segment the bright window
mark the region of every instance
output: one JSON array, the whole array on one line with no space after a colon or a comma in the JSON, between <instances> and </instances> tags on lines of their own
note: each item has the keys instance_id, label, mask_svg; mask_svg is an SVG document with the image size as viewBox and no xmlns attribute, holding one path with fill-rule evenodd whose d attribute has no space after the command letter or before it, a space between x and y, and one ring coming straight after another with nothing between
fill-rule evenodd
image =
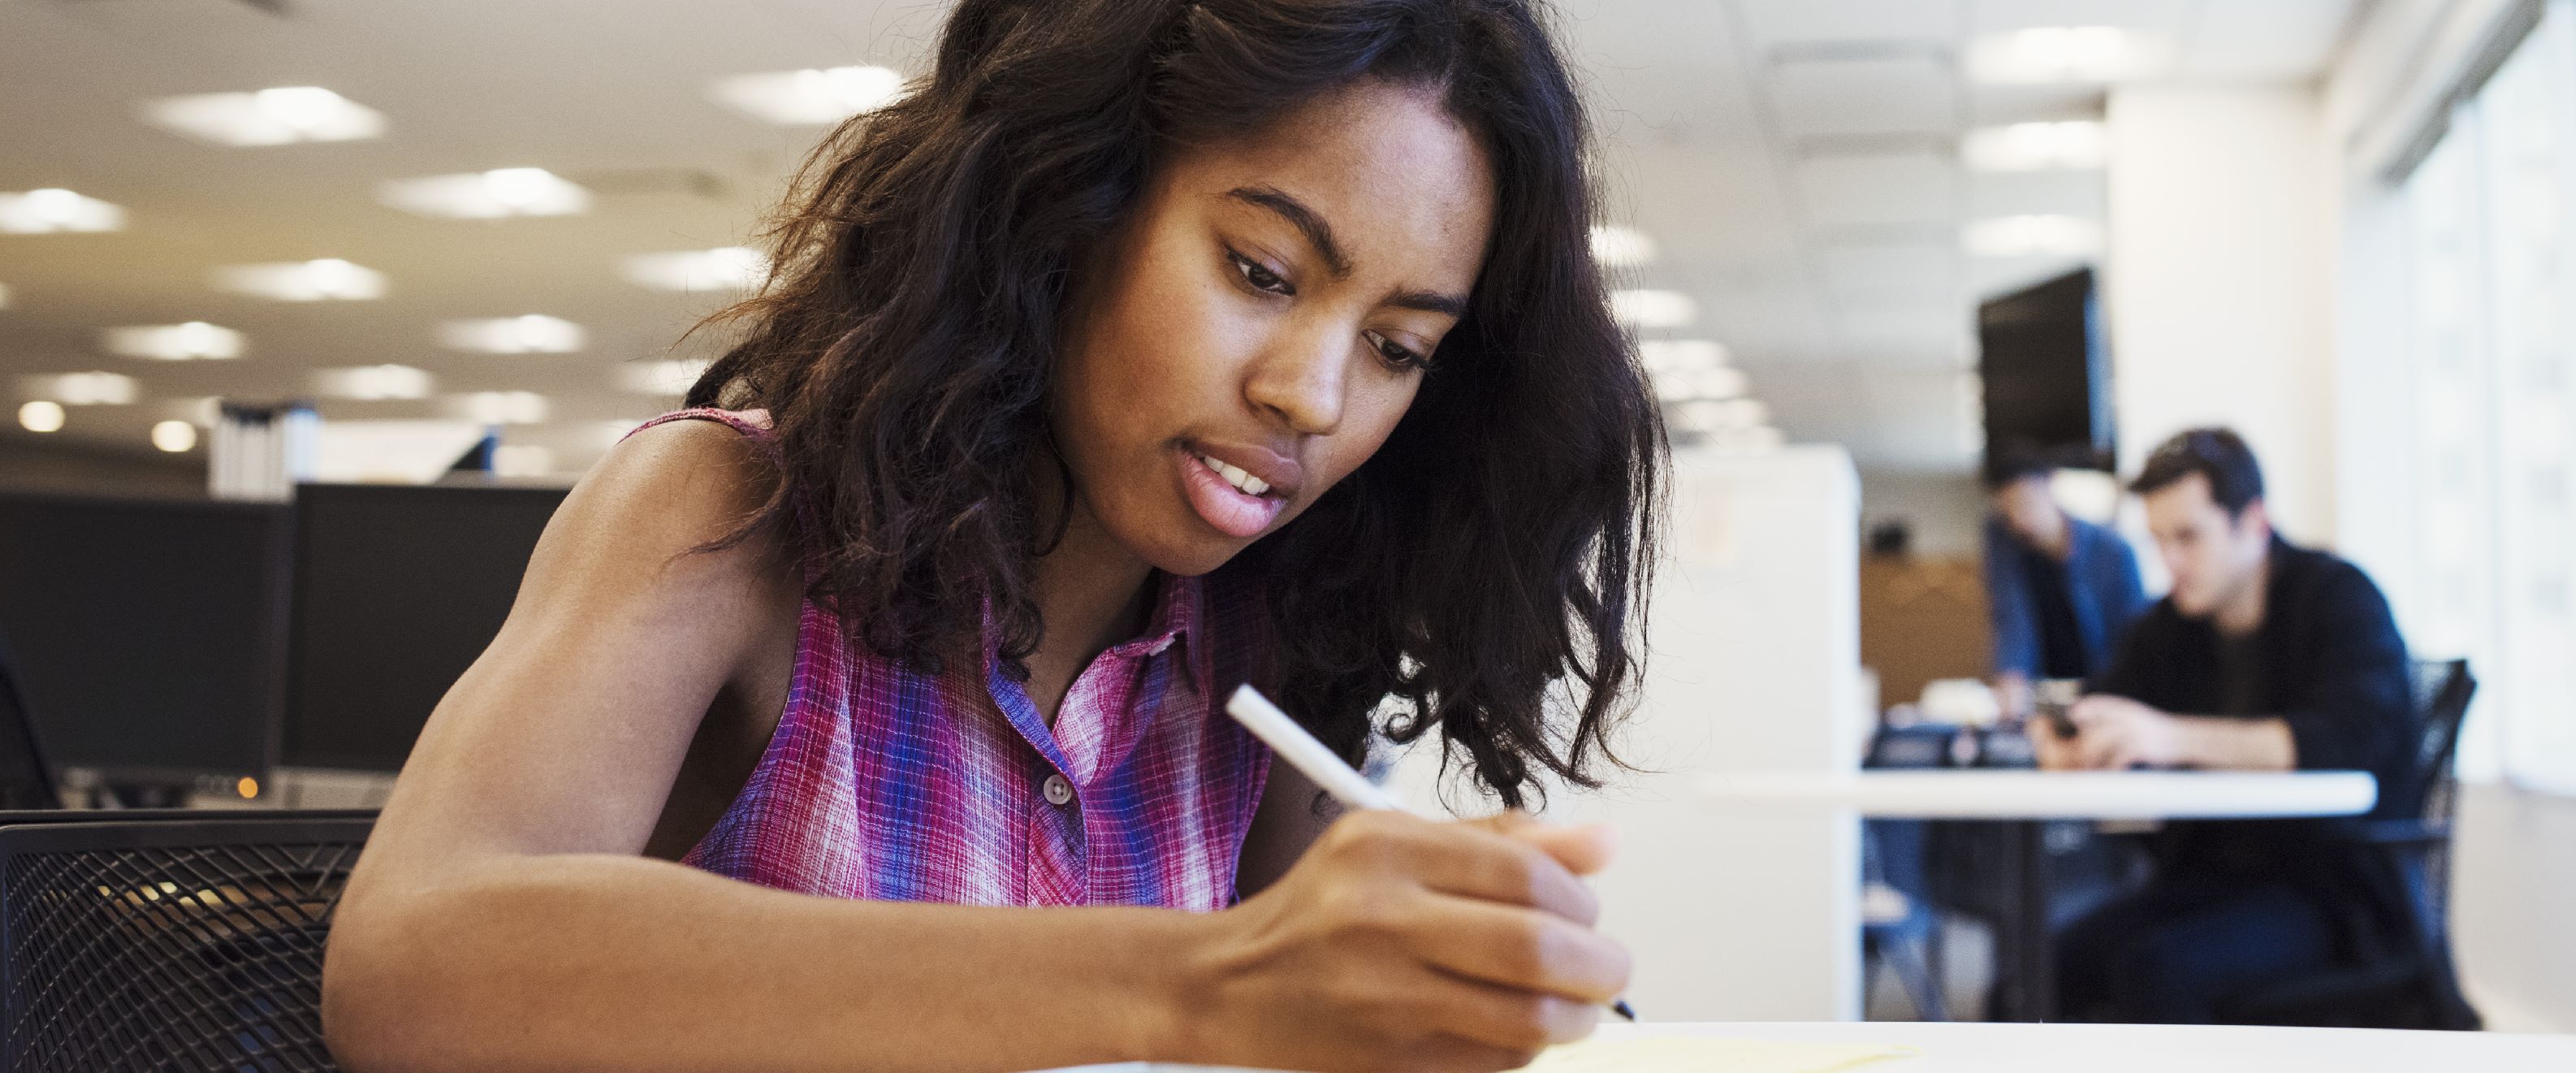
<instances>
[{"instance_id":1,"label":"bright window","mask_svg":"<svg viewBox=\"0 0 2576 1073\"><path fill-rule=\"evenodd\" d=\"M2464 747L2465 768L2495 770L2526 785L2576 794L2576 434L2576 344L2569 321L2576 304L2576 234L2566 217L2576 202L2576 8L2557 0L2543 21L2475 97L2460 107L2445 138L2406 182L2411 290L2416 576L2424 582L2402 625L2421 656L2467 655L2483 683Z\"/></svg>"}]
</instances>

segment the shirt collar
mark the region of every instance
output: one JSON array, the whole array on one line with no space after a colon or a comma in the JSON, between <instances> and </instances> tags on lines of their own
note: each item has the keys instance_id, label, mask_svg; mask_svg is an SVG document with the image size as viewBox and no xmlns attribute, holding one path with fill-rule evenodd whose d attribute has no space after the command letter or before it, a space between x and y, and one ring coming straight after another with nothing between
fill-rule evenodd
<instances>
[{"instance_id":1,"label":"shirt collar","mask_svg":"<svg viewBox=\"0 0 2576 1073\"><path fill-rule=\"evenodd\" d=\"M1203 614L1203 580L1195 576L1174 575L1157 570L1153 575L1157 582L1156 607L1145 634L1140 638L1148 655L1169 648L1178 648L1172 654L1180 663L1192 687L1203 693L1206 687L1199 657L1197 633Z\"/></svg>"}]
</instances>

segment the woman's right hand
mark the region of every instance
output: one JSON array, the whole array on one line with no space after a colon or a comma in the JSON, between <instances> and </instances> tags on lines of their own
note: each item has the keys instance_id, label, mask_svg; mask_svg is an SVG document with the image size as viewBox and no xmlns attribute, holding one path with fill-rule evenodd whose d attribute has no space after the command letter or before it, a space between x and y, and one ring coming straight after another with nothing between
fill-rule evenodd
<instances>
[{"instance_id":1,"label":"woman's right hand","mask_svg":"<svg viewBox=\"0 0 2576 1073\"><path fill-rule=\"evenodd\" d=\"M1609 828L1546 826L1515 813L1480 821L1438 822L1400 813L1353 812L1332 825L1277 883L1232 909L1210 915L1175 1004L1177 1038L1190 1060L1318 1071L1375 1069L1491 1071L1518 1068L1546 1045L1584 1037L1626 984L1631 963L1623 947L1592 929L1599 903L1576 877L1606 866L1612 850Z\"/></svg>"}]
</instances>

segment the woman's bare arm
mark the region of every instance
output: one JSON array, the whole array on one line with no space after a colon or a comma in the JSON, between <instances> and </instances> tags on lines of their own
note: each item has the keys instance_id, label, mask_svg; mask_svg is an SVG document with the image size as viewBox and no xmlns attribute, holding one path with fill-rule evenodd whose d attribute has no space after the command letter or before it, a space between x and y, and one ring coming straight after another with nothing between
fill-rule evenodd
<instances>
[{"instance_id":1,"label":"woman's bare arm","mask_svg":"<svg viewBox=\"0 0 2576 1073\"><path fill-rule=\"evenodd\" d=\"M1578 831L1543 837L1375 814L1341 820L1270 890L1223 914L1112 908L1029 910L836 900L778 892L639 856L708 703L728 684L758 679L797 607L796 572L760 542L716 554L683 554L726 530L765 495L763 468L731 431L695 422L656 427L623 444L574 492L544 535L502 634L450 692L424 731L341 904L325 969L324 1018L333 1050L353 1070L1025 1069L1122 1058L1214 1059L1297 1068L1508 1069L1546 1042L1587 1032L1595 1003L1625 985L1626 955L1590 930L1594 903L1570 873L1597 866L1599 853Z\"/></svg>"},{"instance_id":2,"label":"woman's bare arm","mask_svg":"<svg viewBox=\"0 0 2576 1073\"><path fill-rule=\"evenodd\" d=\"M571 496L541 542L505 628L429 721L352 881L335 926L326 978L326 1016L333 1046L355 1069L813 1069L1037 1066L1139 1052L1135 1013L1169 1001L1153 990L1179 915L1137 911L1042 914L836 901L783 894L639 857L700 717L719 689L762 653L763 631L794 624L797 576L764 541L716 554L685 554L760 503L768 475L731 430L691 421L651 429L621 447Z\"/></svg>"}]
</instances>

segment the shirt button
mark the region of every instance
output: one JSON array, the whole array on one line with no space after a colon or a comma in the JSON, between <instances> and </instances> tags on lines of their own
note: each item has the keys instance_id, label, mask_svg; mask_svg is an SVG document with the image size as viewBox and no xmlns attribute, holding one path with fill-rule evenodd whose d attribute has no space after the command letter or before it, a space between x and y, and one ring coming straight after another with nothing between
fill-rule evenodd
<instances>
[{"instance_id":1,"label":"shirt button","mask_svg":"<svg viewBox=\"0 0 2576 1073\"><path fill-rule=\"evenodd\" d=\"M1043 794L1048 803L1055 806L1064 806L1074 798L1074 792L1068 781L1060 774L1052 774L1045 779L1042 789Z\"/></svg>"}]
</instances>

